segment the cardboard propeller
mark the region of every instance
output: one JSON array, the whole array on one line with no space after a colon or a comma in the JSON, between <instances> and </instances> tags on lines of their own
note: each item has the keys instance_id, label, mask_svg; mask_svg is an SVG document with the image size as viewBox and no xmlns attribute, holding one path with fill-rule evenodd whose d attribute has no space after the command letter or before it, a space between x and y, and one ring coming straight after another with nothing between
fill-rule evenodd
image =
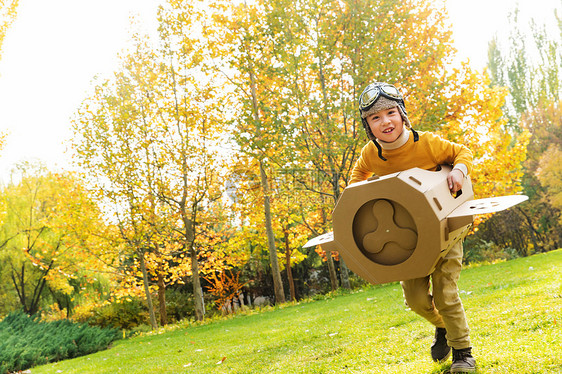
<instances>
[{"instance_id":1,"label":"cardboard propeller","mask_svg":"<svg viewBox=\"0 0 562 374\"><path fill-rule=\"evenodd\" d=\"M453 196L448 189L447 176L451 170L451 166L444 166L438 171L434 172L416 168L375 178L348 186L341 195L333 212L333 231L314 238L305 244L304 248L319 245L326 251L338 251L353 272L372 283L377 284L423 277L432 273L438 261L446 255L453 245L466 236L472 224L475 215L500 211L525 201L529 197L522 195L515 195L473 200L473 192L470 178L465 177L462 190Z\"/></svg>"}]
</instances>

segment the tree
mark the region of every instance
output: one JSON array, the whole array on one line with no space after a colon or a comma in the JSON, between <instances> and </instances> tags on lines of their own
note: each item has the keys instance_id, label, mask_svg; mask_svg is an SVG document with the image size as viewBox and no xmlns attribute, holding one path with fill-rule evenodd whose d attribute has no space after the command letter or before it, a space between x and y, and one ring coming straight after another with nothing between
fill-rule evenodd
<instances>
[{"instance_id":1,"label":"tree","mask_svg":"<svg viewBox=\"0 0 562 374\"><path fill-rule=\"evenodd\" d=\"M298 250L306 243L308 234L308 229L303 223L302 217L300 214L302 210L302 205L309 202L295 194L295 188L288 188L289 181L282 179L282 185L275 186L284 191L276 194L277 198L273 202L273 214L277 218L274 227L279 234L277 235L282 241L284 245L284 265L287 275L291 301L296 301L297 297L292 269L292 264L297 264L304 259L304 254Z\"/></svg>"},{"instance_id":2,"label":"tree","mask_svg":"<svg viewBox=\"0 0 562 374\"><path fill-rule=\"evenodd\" d=\"M221 181L213 150L213 138L216 132L218 114L210 103L214 101L210 91L195 89L188 91L193 82L190 76L179 76L172 63L169 68L170 81L178 85L169 92L171 101L165 106L169 111L169 118L162 134L161 150L158 157L159 173L158 185L159 197L173 209L182 224L179 230L182 235L183 247L189 252L192 266L191 270L196 304L196 318L201 321L204 316L204 301L199 276L200 272L197 246L198 238L201 234L202 214L211 203L221 197L222 192L219 188Z\"/></svg>"},{"instance_id":3,"label":"tree","mask_svg":"<svg viewBox=\"0 0 562 374\"><path fill-rule=\"evenodd\" d=\"M547 189L550 202L552 206L562 211L562 150L557 146L551 145L541 158L537 172L537 176L543 186ZM562 217L560 217L558 222L562 222Z\"/></svg>"},{"instance_id":4,"label":"tree","mask_svg":"<svg viewBox=\"0 0 562 374\"><path fill-rule=\"evenodd\" d=\"M153 83L155 79L155 72L140 45L136 55L124 57L122 70L116 73L113 81L107 81L97 86L94 95L83 102L73 123L74 133L73 146L76 152L78 164L88 171L93 188L101 195L114 214L114 221L118 228L121 239L125 242L132 255L138 259L142 273L145 295L148 305L152 328L157 327L150 291L148 275L145 260L146 253L156 250L159 218L157 212L157 197L153 194L156 170L153 154L154 150L152 140L155 136L153 128L148 120L150 107L148 103L146 87L150 87L150 83L135 81L140 76L139 70L143 72L142 77Z\"/></svg>"},{"instance_id":5,"label":"tree","mask_svg":"<svg viewBox=\"0 0 562 374\"><path fill-rule=\"evenodd\" d=\"M203 29L208 42L206 49L210 52L208 56L216 71L225 72L228 80L235 88L235 93L241 106L234 122L237 127L237 134L235 138L239 145L240 150L257 161L263 196L263 210L276 303L285 303L285 295L281 278L273 229L271 210L271 192L267 172L269 159L279 141L275 136L275 116L269 115L276 105L276 101L268 92L276 92L275 82L268 73L271 61L269 49L271 45L263 20L263 10L261 6L243 4L237 5L226 4L216 1L215 5L214 24ZM178 2L171 2L176 9L186 9L186 5ZM223 63L218 64L219 58Z\"/></svg>"},{"instance_id":6,"label":"tree","mask_svg":"<svg viewBox=\"0 0 562 374\"><path fill-rule=\"evenodd\" d=\"M76 126L77 148L80 159L100 183L108 182L109 188L101 188L107 198L117 197L117 211L123 206L129 207L122 231L140 261L141 270L145 273L145 255L163 256L162 235L169 231L167 222L173 222L172 226L181 244L181 249L189 254L195 306L196 318L201 321L205 315L203 295L200 278L200 246L199 239L206 211L220 195L221 175L216 155L220 142L221 114L212 79L201 71L198 39L185 38L180 44L172 38L173 25L163 11L160 16L161 32L158 46L152 46L139 40L136 51L123 58L123 66L112 81L98 86L98 91L91 101L84 104ZM164 305L162 294L165 287L162 274L158 273L160 305ZM144 275L146 296L150 306L149 279ZM196 20L197 14L189 14ZM106 179L99 181L100 175Z\"/></svg>"},{"instance_id":7,"label":"tree","mask_svg":"<svg viewBox=\"0 0 562 374\"><path fill-rule=\"evenodd\" d=\"M95 231L104 227L100 211L90 195L76 176L68 173L62 174L52 173L39 166L21 162L12 176L13 182L7 185L2 194L6 215L2 224L2 243L0 253L7 267L2 269L3 279L8 274L22 309L30 315L37 313L41 307L46 307L44 300L49 299L48 291L59 304L60 309L65 308L69 317L73 306L72 300L82 287L93 280L92 273L101 278L105 269L103 253L105 249L102 244L95 236Z\"/></svg>"},{"instance_id":8,"label":"tree","mask_svg":"<svg viewBox=\"0 0 562 374\"><path fill-rule=\"evenodd\" d=\"M242 154L237 161L231 167L229 182L233 191L230 195L232 203L229 208L233 213L237 228L235 234L230 240L229 247L246 253L247 262L245 267L249 270L247 276L252 280L249 285L254 286L262 283L264 273L271 277L269 282L264 282L269 285L277 279L270 274L275 269L271 267L271 253L267 231L266 217L263 210L264 192L262 185L262 176L260 172L260 163L251 157ZM275 284L272 285L273 294L269 295L269 290L262 290L258 291L260 295L274 296L276 303L280 302L275 291ZM275 248L275 259L279 273L279 282L281 282L280 263L280 253ZM270 212L273 213L274 201L270 199ZM271 220L271 232L275 239L275 231ZM264 261L263 253L267 253L268 260ZM275 188L270 190L275 194ZM271 180L267 180L270 186Z\"/></svg>"},{"instance_id":9,"label":"tree","mask_svg":"<svg viewBox=\"0 0 562 374\"><path fill-rule=\"evenodd\" d=\"M534 81L539 78L537 75L537 71L530 62L527 54L528 44L533 41L524 37L524 34L518 26L519 10L516 8L510 16L510 23L512 27L509 37L509 49L507 55L502 49L501 44L496 36L489 42L488 51L488 66L492 79L491 84L499 86L505 86L510 88L510 94L505 106L505 113L511 126L516 129L521 115L527 108L536 104L536 96L533 92Z\"/></svg>"},{"instance_id":10,"label":"tree","mask_svg":"<svg viewBox=\"0 0 562 374\"><path fill-rule=\"evenodd\" d=\"M204 229L208 223L210 210L221 197L224 183L219 162L219 148L223 145L226 138L222 131L226 122L223 118L224 105L229 102L218 89L219 85L212 73L205 70L202 60L202 52L207 44L198 34L199 20L204 17L201 9L192 6L180 26L184 35L180 40L176 39L176 18L172 11L161 9L159 16L160 26L161 53L164 61L160 83L161 91L156 97L160 109L159 116L160 136L157 164L159 168L158 190L160 199L171 207L182 224L180 231L184 241L183 248L190 253L196 310L196 319L201 320L204 316L204 304L200 278L199 258L205 235Z\"/></svg>"},{"instance_id":11,"label":"tree","mask_svg":"<svg viewBox=\"0 0 562 374\"><path fill-rule=\"evenodd\" d=\"M494 38L489 45L489 58L488 67L492 78L490 84L507 86L508 94L504 110L505 116L509 123L508 132L515 133L529 132L530 136L526 160L523 165L521 181L524 193L530 197L530 203L496 215L487 223L481 227L477 235L485 240L492 240L506 248L512 248L522 255L558 248L562 235L557 222L560 212L552 203L549 194L551 190L537 178L536 172L540 165L543 155L551 146L555 148L560 141L559 111L560 85L561 73L559 67L562 56L560 47L562 42L559 35L547 32L545 25L532 20L528 25L522 24L519 11L515 9L510 18L510 31L506 39ZM503 231L495 230L499 222L511 222L510 229ZM543 173L552 166L543 160ZM560 28L558 10L554 10L554 16ZM538 52L538 60L529 54L530 50Z\"/></svg>"}]
</instances>

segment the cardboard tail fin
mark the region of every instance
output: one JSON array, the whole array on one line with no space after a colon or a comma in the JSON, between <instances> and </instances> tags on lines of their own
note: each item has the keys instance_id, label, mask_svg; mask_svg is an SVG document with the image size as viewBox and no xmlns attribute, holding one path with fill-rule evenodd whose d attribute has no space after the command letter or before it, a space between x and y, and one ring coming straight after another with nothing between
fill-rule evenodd
<instances>
[{"instance_id":1,"label":"cardboard tail fin","mask_svg":"<svg viewBox=\"0 0 562 374\"><path fill-rule=\"evenodd\" d=\"M303 247L304 248L313 247L319 244L323 250L328 251L337 251L339 250L334 238L333 232L329 232L324 234L323 234L312 239L307 242Z\"/></svg>"}]
</instances>

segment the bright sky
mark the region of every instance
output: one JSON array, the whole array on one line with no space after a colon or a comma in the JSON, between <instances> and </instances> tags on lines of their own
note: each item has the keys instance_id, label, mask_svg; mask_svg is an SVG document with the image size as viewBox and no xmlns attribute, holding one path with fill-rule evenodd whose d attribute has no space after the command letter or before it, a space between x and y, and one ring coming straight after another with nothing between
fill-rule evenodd
<instances>
[{"instance_id":1,"label":"bright sky","mask_svg":"<svg viewBox=\"0 0 562 374\"><path fill-rule=\"evenodd\" d=\"M156 12L158 0L21 0L17 17L5 37L0 64L0 131L8 133L6 145L0 152L0 181L6 181L14 164L21 160L42 160L51 169L69 168L70 156L65 153L71 133L70 119L91 88L91 82L95 75L108 76L117 66L117 55L129 42L131 16L143 19L143 29L152 30L156 29Z\"/></svg>"},{"instance_id":2,"label":"bright sky","mask_svg":"<svg viewBox=\"0 0 562 374\"><path fill-rule=\"evenodd\" d=\"M19 161L40 159L51 169L68 169L70 164L66 143L71 135L70 119L91 88L91 81L95 75L108 76L117 66L117 54L128 45L130 31L130 17L137 15L146 31L154 30L158 0L20 0L18 15L5 39L0 64L0 131L8 133L7 144L0 154L0 181L6 181L12 166ZM447 0L456 45L461 59L469 58L475 68L482 69L486 66L488 42L496 32L505 33L507 26L507 14L515 8L516 0ZM553 21L553 8L561 8L560 0L520 0L521 18L534 17L538 22Z\"/></svg>"}]
</instances>

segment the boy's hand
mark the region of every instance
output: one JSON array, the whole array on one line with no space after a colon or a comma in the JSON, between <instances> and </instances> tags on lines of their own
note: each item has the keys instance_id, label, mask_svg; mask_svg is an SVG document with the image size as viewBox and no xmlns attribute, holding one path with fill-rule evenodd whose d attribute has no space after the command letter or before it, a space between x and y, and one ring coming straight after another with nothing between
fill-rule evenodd
<instances>
[{"instance_id":1,"label":"boy's hand","mask_svg":"<svg viewBox=\"0 0 562 374\"><path fill-rule=\"evenodd\" d=\"M454 193L462 189L463 182L464 180L464 176L463 172L458 169L454 169L448 174L447 178L448 186L451 192Z\"/></svg>"}]
</instances>

